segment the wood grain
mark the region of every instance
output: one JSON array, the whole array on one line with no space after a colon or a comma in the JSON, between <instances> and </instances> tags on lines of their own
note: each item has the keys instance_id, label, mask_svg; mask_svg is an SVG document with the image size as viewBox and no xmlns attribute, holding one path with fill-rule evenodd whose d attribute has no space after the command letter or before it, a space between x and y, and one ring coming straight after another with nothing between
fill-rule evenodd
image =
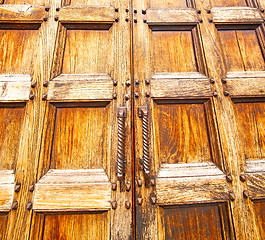
<instances>
[{"instance_id":1,"label":"wood grain","mask_svg":"<svg viewBox=\"0 0 265 240\"><path fill-rule=\"evenodd\" d=\"M50 170L36 185L36 192L34 198L34 204L33 209L36 211L46 212L67 211L77 211L100 210L106 210L110 208L110 203L109 203L111 195L110 184L106 175L103 170L100 169L96 170Z\"/></svg>"},{"instance_id":2,"label":"wood grain","mask_svg":"<svg viewBox=\"0 0 265 240\"><path fill-rule=\"evenodd\" d=\"M44 7L39 6L23 5L1 5L0 8L0 23L10 23L8 22L17 23L40 23L42 22L45 15L45 11ZM17 1L16 4L20 4Z\"/></svg>"},{"instance_id":3,"label":"wood grain","mask_svg":"<svg viewBox=\"0 0 265 240\"><path fill-rule=\"evenodd\" d=\"M212 13L213 21L216 24L233 24L231 23L241 24L245 23L246 24L260 24L263 20L261 15L257 8L239 7L222 7L218 8L213 8L211 9Z\"/></svg>"},{"instance_id":4,"label":"wood grain","mask_svg":"<svg viewBox=\"0 0 265 240\"><path fill-rule=\"evenodd\" d=\"M64 7L60 10L59 15L59 19L61 23L65 23L69 22L74 23L78 22L79 23L84 23L93 22L93 24L100 23L113 23L115 19L115 11L113 7L103 6L86 6L82 5L84 6L79 6L71 7L73 6L68 7Z\"/></svg>"},{"instance_id":5,"label":"wood grain","mask_svg":"<svg viewBox=\"0 0 265 240\"><path fill-rule=\"evenodd\" d=\"M209 79L201 74L195 73L172 73L156 74L150 79L151 97L156 98L173 98L180 97L178 98L185 97L211 97L212 93L209 83ZM168 88L169 85L172 88Z\"/></svg>"},{"instance_id":6,"label":"wood grain","mask_svg":"<svg viewBox=\"0 0 265 240\"><path fill-rule=\"evenodd\" d=\"M109 75L105 74L97 75L89 75L73 74L69 75L63 74L52 80L49 85L48 94L48 101L59 101L66 100L70 101L91 100L111 100L113 97L113 82Z\"/></svg>"},{"instance_id":7,"label":"wood grain","mask_svg":"<svg viewBox=\"0 0 265 240\"><path fill-rule=\"evenodd\" d=\"M8 212L11 210L11 206L13 198L14 186L15 186L14 179L14 174L12 170L0 170L0 193L1 191L0 200L0 211L3 212ZM1 232L3 231L0 231L0 235L1 237ZM2 217L2 215L0 215L1 219Z\"/></svg>"},{"instance_id":8,"label":"wood grain","mask_svg":"<svg viewBox=\"0 0 265 240\"><path fill-rule=\"evenodd\" d=\"M146 11L147 17L146 15L148 25L152 26L153 25L179 25L183 24L188 25L188 24L192 25L196 25L199 21L195 9L185 8L181 9L149 9Z\"/></svg>"}]
</instances>

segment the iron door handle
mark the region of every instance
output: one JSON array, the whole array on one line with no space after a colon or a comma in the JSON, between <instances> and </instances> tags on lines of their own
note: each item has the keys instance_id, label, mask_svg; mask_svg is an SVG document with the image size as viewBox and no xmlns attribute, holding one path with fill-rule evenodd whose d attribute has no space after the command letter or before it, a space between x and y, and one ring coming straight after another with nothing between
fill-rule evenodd
<instances>
[{"instance_id":1,"label":"iron door handle","mask_svg":"<svg viewBox=\"0 0 265 240\"><path fill-rule=\"evenodd\" d=\"M117 177L120 182L123 178L124 180L125 170L125 125L126 111L126 107L120 107L119 109L118 107L118 112L117 116L118 120L118 149L116 166L117 168Z\"/></svg>"},{"instance_id":2,"label":"iron door handle","mask_svg":"<svg viewBox=\"0 0 265 240\"><path fill-rule=\"evenodd\" d=\"M139 117L142 118L142 129L143 147L143 155L142 159L143 169L145 176L145 177L149 178L150 174L150 157L149 138L149 127L148 112L147 107L139 107Z\"/></svg>"}]
</instances>

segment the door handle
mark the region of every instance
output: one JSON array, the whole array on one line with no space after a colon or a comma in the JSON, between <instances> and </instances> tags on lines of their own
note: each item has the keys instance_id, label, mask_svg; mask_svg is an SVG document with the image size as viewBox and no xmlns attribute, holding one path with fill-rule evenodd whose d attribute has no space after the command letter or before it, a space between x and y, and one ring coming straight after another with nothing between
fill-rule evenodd
<instances>
[{"instance_id":1,"label":"door handle","mask_svg":"<svg viewBox=\"0 0 265 240\"><path fill-rule=\"evenodd\" d=\"M142 129L143 147L143 155L142 159L143 169L146 179L146 180L149 179L150 175L150 158L149 139L149 129L148 112L147 107L141 106L143 107L139 107L139 117L142 118Z\"/></svg>"},{"instance_id":2,"label":"door handle","mask_svg":"<svg viewBox=\"0 0 265 240\"><path fill-rule=\"evenodd\" d=\"M119 106L117 115L118 121L118 149L116 166L117 168L117 177L120 182L123 178L124 180L125 168L125 125L126 111L126 107L120 107Z\"/></svg>"}]
</instances>

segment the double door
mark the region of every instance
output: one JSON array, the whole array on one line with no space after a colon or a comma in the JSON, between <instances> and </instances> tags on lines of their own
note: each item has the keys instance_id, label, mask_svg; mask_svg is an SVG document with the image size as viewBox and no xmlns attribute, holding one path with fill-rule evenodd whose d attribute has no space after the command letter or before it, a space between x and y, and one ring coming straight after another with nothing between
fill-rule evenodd
<instances>
[{"instance_id":1,"label":"double door","mask_svg":"<svg viewBox=\"0 0 265 240\"><path fill-rule=\"evenodd\" d=\"M265 235L265 62L264 10L265 4L264 0L119 0L0 0L0 212L0 239L264 239Z\"/></svg>"}]
</instances>

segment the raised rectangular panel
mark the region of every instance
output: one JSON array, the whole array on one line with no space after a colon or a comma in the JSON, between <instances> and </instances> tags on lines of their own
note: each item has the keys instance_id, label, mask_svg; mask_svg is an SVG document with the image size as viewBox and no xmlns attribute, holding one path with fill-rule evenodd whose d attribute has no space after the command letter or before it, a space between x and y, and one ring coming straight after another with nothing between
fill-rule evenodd
<instances>
[{"instance_id":1,"label":"raised rectangular panel","mask_svg":"<svg viewBox=\"0 0 265 240\"><path fill-rule=\"evenodd\" d=\"M56 239L92 239L110 239L110 217L108 212L87 212L83 213L79 213L49 214L37 214L36 219L38 219L38 222L40 225L35 224L32 233L32 239L38 239L41 235L41 239L45 240Z\"/></svg>"},{"instance_id":2,"label":"raised rectangular panel","mask_svg":"<svg viewBox=\"0 0 265 240\"><path fill-rule=\"evenodd\" d=\"M225 202L220 204L209 204L176 206L172 206L163 208L161 206L159 213L159 225L161 239L175 239L184 240L188 239L201 240L210 239L208 240L230 239L230 229L227 227L229 222L228 213L227 208Z\"/></svg>"},{"instance_id":3,"label":"raised rectangular panel","mask_svg":"<svg viewBox=\"0 0 265 240\"><path fill-rule=\"evenodd\" d=\"M172 1L170 0L150 0L150 3L151 7L156 8L165 8L170 9L168 8L173 8L188 7L187 1L185 0Z\"/></svg>"},{"instance_id":4,"label":"raised rectangular panel","mask_svg":"<svg viewBox=\"0 0 265 240\"><path fill-rule=\"evenodd\" d=\"M265 201L263 200L259 200L261 201L255 201L254 203L254 207L256 215L256 220L258 221L256 221L259 227L260 232L260 236L265 236Z\"/></svg>"},{"instance_id":5,"label":"raised rectangular panel","mask_svg":"<svg viewBox=\"0 0 265 240\"><path fill-rule=\"evenodd\" d=\"M110 46L111 42L109 39L110 38L110 34L108 30L67 30L66 35L66 40L63 60L62 69L62 74L99 73L108 73L109 71L108 65L112 62L110 58L111 56L110 50L112 47Z\"/></svg>"},{"instance_id":6,"label":"raised rectangular panel","mask_svg":"<svg viewBox=\"0 0 265 240\"><path fill-rule=\"evenodd\" d=\"M56 108L56 116L54 130L54 134L51 158L51 169L75 169L102 168L105 166L107 157L105 149L107 149L107 128L109 121L109 105L103 102L100 106L88 104L84 106L77 105L76 107L66 106L63 105Z\"/></svg>"},{"instance_id":7,"label":"raised rectangular panel","mask_svg":"<svg viewBox=\"0 0 265 240\"><path fill-rule=\"evenodd\" d=\"M37 30L0 30L0 74L32 74L33 67L34 61L36 61L34 52L35 52L36 47L35 47L38 41L38 34L39 34Z\"/></svg>"},{"instance_id":8,"label":"raised rectangular panel","mask_svg":"<svg viewBox=\"0 0 265 240\"><path fill-rule=\"evenodd\" d=\"M189 30L185 31L152 31L152 65L154 73L167 72L196 72L198 71L196 62L196 58L193 45L192 32Z\"/></svg>"},{"instance_id":9,"label":"raised rectangular panel","mask_svg":"<svg viewBox=\"0 0 265 240\"><path fill-rule=\"evenodd\" d=\"M236 120L237 120L238 128L239 139L241 143L241 147L244 152L246 160L257 159L261 159L265 158L265 102L236 102L234 105Z\"/></svg>"},{"instance_id":10,"label":"raised rectangular panel","mask_svg":"<svg viewBox=\"0 0 265 240\"><path fill-rule=\"evenodd\" d=\"M92 5L107 6L111 4L112 2L109 0L99 0L101 1L95 0L64 0L64 6L69 5L73 6L78 5L76 6L85 5Z\"/></svg>"},{"instance_id":11,"label":"raised rectangular panel","mask_svg":"<svg viewBox=\"0 0 265 240\"><path fill-rule=\"evenodd\" d=\"M208 129L207 118L210 119L207 113L206 107L203 102L195 102L191 103L187 102L179 102L173 100L172 102L154 102L154 120L156 145L158 161L158 166L162 163L180 163L203 162L212 162L213 160L211 152L211 146ZM212 124L210 120L210 125Z\"/></svg>"},{"instance_id":12,"label":"raised rectangular panel","mask_svg":"<svg viewBox=\"0 0 265 240\"><path fill-rule=\"evenodd\" d=\"M247 5L247 1L245 0L228 0L230 1L224 0L211 0L211 5L214 7L245 7L249 6Z\"/></svg>"},{"instance_id":13,"label":"raised rectangular panel","mask_svg":"<svg viewBox=\"0 0 265 240\"><path fill-rule=\"evenodd\" d=\"M257 30L252 29L250 30L219 30L219 35L224 58L227 72L252 71L265 71L265 64L263 54L257 34Z\"/></svg>"},{"instance_id":14,"label":"raised rectangular panel","mask_svg":"<svg viewBox=\"0 0 265 240\"><path fill-rule=\"evenodd\" d=\"M1 225L1 212L9 212L11 208L11 204L13 199L14 188L15 182L14 175L12 170L0 170L0 212L0 227ZM0 237L1 235L1 230L0 232Z\"/></svg>"},{"instance_id":15,"label":"raised rectangular panel","mask_svg":"<svg viewBox=\"0 0 265 240\"><path fill-rule=\"evenodd\" d=\"M1 104L0 107L0 169L4 169L9 170L13 169L16 162L20 142L20 138L21 128L23 123L25 110L25 104L17 105L5 104Z\"/></svg>"},{"instance_id":16,"label":"raised rectangular panel","mask_svg":"<svg viewBox=\"0 0 265 240\"><path fill-rule=\"evenodd\" d=\"M23 4L27 5L25 4L32 5L43 5L45 4L45 0L4 0L4 2L2 3L7 4L21 4L25 5Z\"/></svg>"}]
</instances>

